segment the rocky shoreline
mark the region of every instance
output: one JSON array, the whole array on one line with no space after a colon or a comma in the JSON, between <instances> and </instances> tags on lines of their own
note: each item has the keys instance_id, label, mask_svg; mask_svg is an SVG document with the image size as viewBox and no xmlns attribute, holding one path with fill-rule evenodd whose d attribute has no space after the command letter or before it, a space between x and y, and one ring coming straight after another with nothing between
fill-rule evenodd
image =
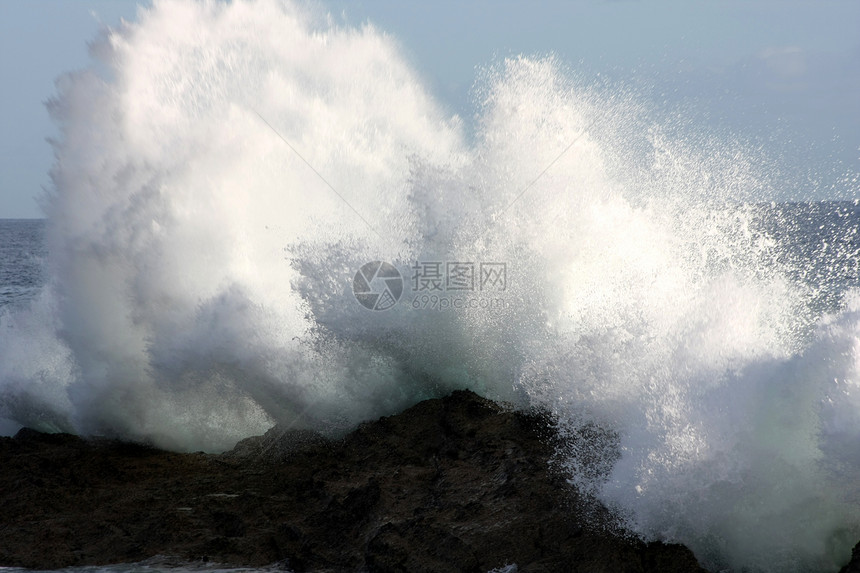
<instances>
[{"instance_id":1,"label":"rocky shoreline","mask_svg":"<svg viewBox=\"0 0 860 573\"><path fill-rule=\"evenodd\" d=\"M221 455L169 453L143 445L21 430L14 438L0 438L0 566L52 569L68 566L137 562L157 555L243 566L265 566L277 563L293 571L437 572L465 571L481 573L516 563L518 572L704 572L688 549L679 545L644 542L615 528L606 509L574 491L550 463L558 438L548 416L510 411L465 390L441 399L425 401L400 414L364 424L341 440L329 441L314 433L271 430L264 436L243 440L231 451ZM841 573L860 573L860 549L855 548L854 559Z\"/></svg>"}]
</instances>

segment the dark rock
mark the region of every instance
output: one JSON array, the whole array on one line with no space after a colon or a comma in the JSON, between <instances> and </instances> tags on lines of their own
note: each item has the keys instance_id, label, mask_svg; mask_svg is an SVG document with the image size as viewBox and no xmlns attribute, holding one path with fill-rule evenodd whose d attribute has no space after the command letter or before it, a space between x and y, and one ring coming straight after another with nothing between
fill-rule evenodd
<instances>
[{"instance_id":1,"label":"dark rock","mask_svg":"<svg viewBox=\"0 0 860 573\"><path fill-rule=\"evenodd\" d=\"M852 551L852 556L850 562L844 567L840 571L840 573L860 573L860 541L854 547Z\"/></svg>"},{"instance_id":2,"label":"dark rock","mask_svg":"<svg viewBox=\"0 0 860 573\"><path fill-rule=\"evenodd\" d=\"M264 459L268 462L277 461L284 461L297 452L323 447L331 443L319 433L308 430L284 429L278 425L269 430L262 436L251 437L240 441L230 452L226 453L224 457L251 462L258 459Z\"/></svg>"},{"instance_id":3,"label":"dark rock","mask_svg":"<svg viewBox=\"0 0 860 573\"><path fill-rule=\"evenodd\" d=\"M679 545L645 543L616 528L607 509L577 493L550 462L560 441L547 414L509 411L470 392L456 392L446 398L423 402L400 414L363 424L343 439L332 442L315 433L272 429L263 436L241 441L233 451L220 455L169 453L141 445L22 430L13 438L0 438L0 565L42 568L138 561L158 555L247 566L282 563L297 571L359 571L382 572L486 571L515 563L519 572L563 571L669 573L702 571L690 551Z\"/></svg>"}]
</instances>

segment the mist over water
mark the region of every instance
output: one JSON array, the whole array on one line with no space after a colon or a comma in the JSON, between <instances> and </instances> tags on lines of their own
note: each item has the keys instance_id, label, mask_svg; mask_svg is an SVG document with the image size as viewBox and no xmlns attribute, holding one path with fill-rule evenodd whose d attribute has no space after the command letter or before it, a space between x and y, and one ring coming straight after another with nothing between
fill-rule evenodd
<instances>
[{"instance_id":1,"label":"mist over water","mask_svg":"<svg viewBox=\"0 0 860 573\"><path fill-rule=\"evenodd\" d=\"M786 183L758 151L729 137L704 135L676 118L659 117L631 93L588 83L553 58L516 57L489 65L476 80L474 137L436 102L401 56L396 41L370 26L347 27L287 2L156 2L135 21L108 32L93 45L93 67L62 78L49 109L62 130L45 207L48 222L47 284L28 308L0 315L0 416L37 428L140 439L178 450L222 450L277 423L334 433L460 387L521 406L542 405L557 413L566 432L596 423L618 437L603 450L562 452L572 480L618 510L626 525L645 536L687 543L708 567L777 571L836 570L860 534L860 297L844 277L856 275L856 206L840 204L838 241L826 246L828 264L814 269L788 245L793 235L815 236L795 211L767 203ZM410 292L390 311L368 311L352 296L353 277L364 262L386 260L405 273L419 261L504 262L508 273L503 306L440 311L414 308ZM607 472L592 472L596 455Z\"/></svg>"}]
</instances>

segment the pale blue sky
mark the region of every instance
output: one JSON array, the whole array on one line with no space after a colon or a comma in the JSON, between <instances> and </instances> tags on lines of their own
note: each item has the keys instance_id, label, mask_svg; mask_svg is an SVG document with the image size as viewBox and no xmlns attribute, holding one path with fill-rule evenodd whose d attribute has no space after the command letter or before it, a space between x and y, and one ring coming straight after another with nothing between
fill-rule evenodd
<instances>
[{"instance_id":1,"label":"pale blue sky","mask_svg":"<svg viewBox=\"0 0 860 573\"><path fill-rule=\"evenodd\" d=\"M450 111L470 118L469 92L477 67L509 54L555 53L583 78L600 75L633 88L657 106L683 105L703 124L736 132L743 137L758 139L793 166L814 171L820 180L799 191L810 197L856 198L860 193L856 186L833 185L845 171L860 171L860 2L853 0L786 0L568 1L519 2L500 0L474 2L377 0L329 0L320 3L334 15L354 24L369 20L396 37L415 68ZM54 79L61 73L88 65L87 45L102 25L134 18L137 2L126 0L0 0L0 218L41 216L35 198L49 182L47 174L53 157L45 138L57 135L43 104L54 92Z\"/></svg>"}]
</instances>

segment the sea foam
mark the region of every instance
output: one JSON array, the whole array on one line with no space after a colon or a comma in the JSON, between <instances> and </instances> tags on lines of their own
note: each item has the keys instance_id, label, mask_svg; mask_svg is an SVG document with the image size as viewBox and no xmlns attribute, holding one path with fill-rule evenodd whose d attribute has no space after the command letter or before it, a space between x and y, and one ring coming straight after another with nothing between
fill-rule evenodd
<instances>
[{"instance_id":1,"label":"sea foam","mask_svg":"<svg viewBox=\"0 0 860 573\"><path fill-rule=\"evenodd\" d=\"M835 569L859 536L860 410L860 297L850 292L822 310L820 284L809 280L758 222L782 180L753 147L661 115L625 89L589 84L553 57L514 57L487 65L476 81L474 134L435 100L406 62L395 39L369 25L353 27L299 5L271 1L187 2L157 0L133 21L107 31L92 45L93 65L61 78L49 109L62 131L44 207L48 220L48 282L30 308L0 317L0 415L32 427L144 440L176 450L222 450L277 423L336 434L367 420L461 387L523 407L540 404L558 415L563 432L599 426L617 439L560 453L574 483L616 509L626 525L644 536L687 543L708 566L784 571ZM452 308L427 307L416 278L423 263L504 264L506 283L489 294L477 283L470 292L441 291ZM387 261L403 273L403 298L387 311L368 311L353 295L355 273L368 261ZM453 297L480 303L457 309Z\"/></svg>"}]
</instances>

